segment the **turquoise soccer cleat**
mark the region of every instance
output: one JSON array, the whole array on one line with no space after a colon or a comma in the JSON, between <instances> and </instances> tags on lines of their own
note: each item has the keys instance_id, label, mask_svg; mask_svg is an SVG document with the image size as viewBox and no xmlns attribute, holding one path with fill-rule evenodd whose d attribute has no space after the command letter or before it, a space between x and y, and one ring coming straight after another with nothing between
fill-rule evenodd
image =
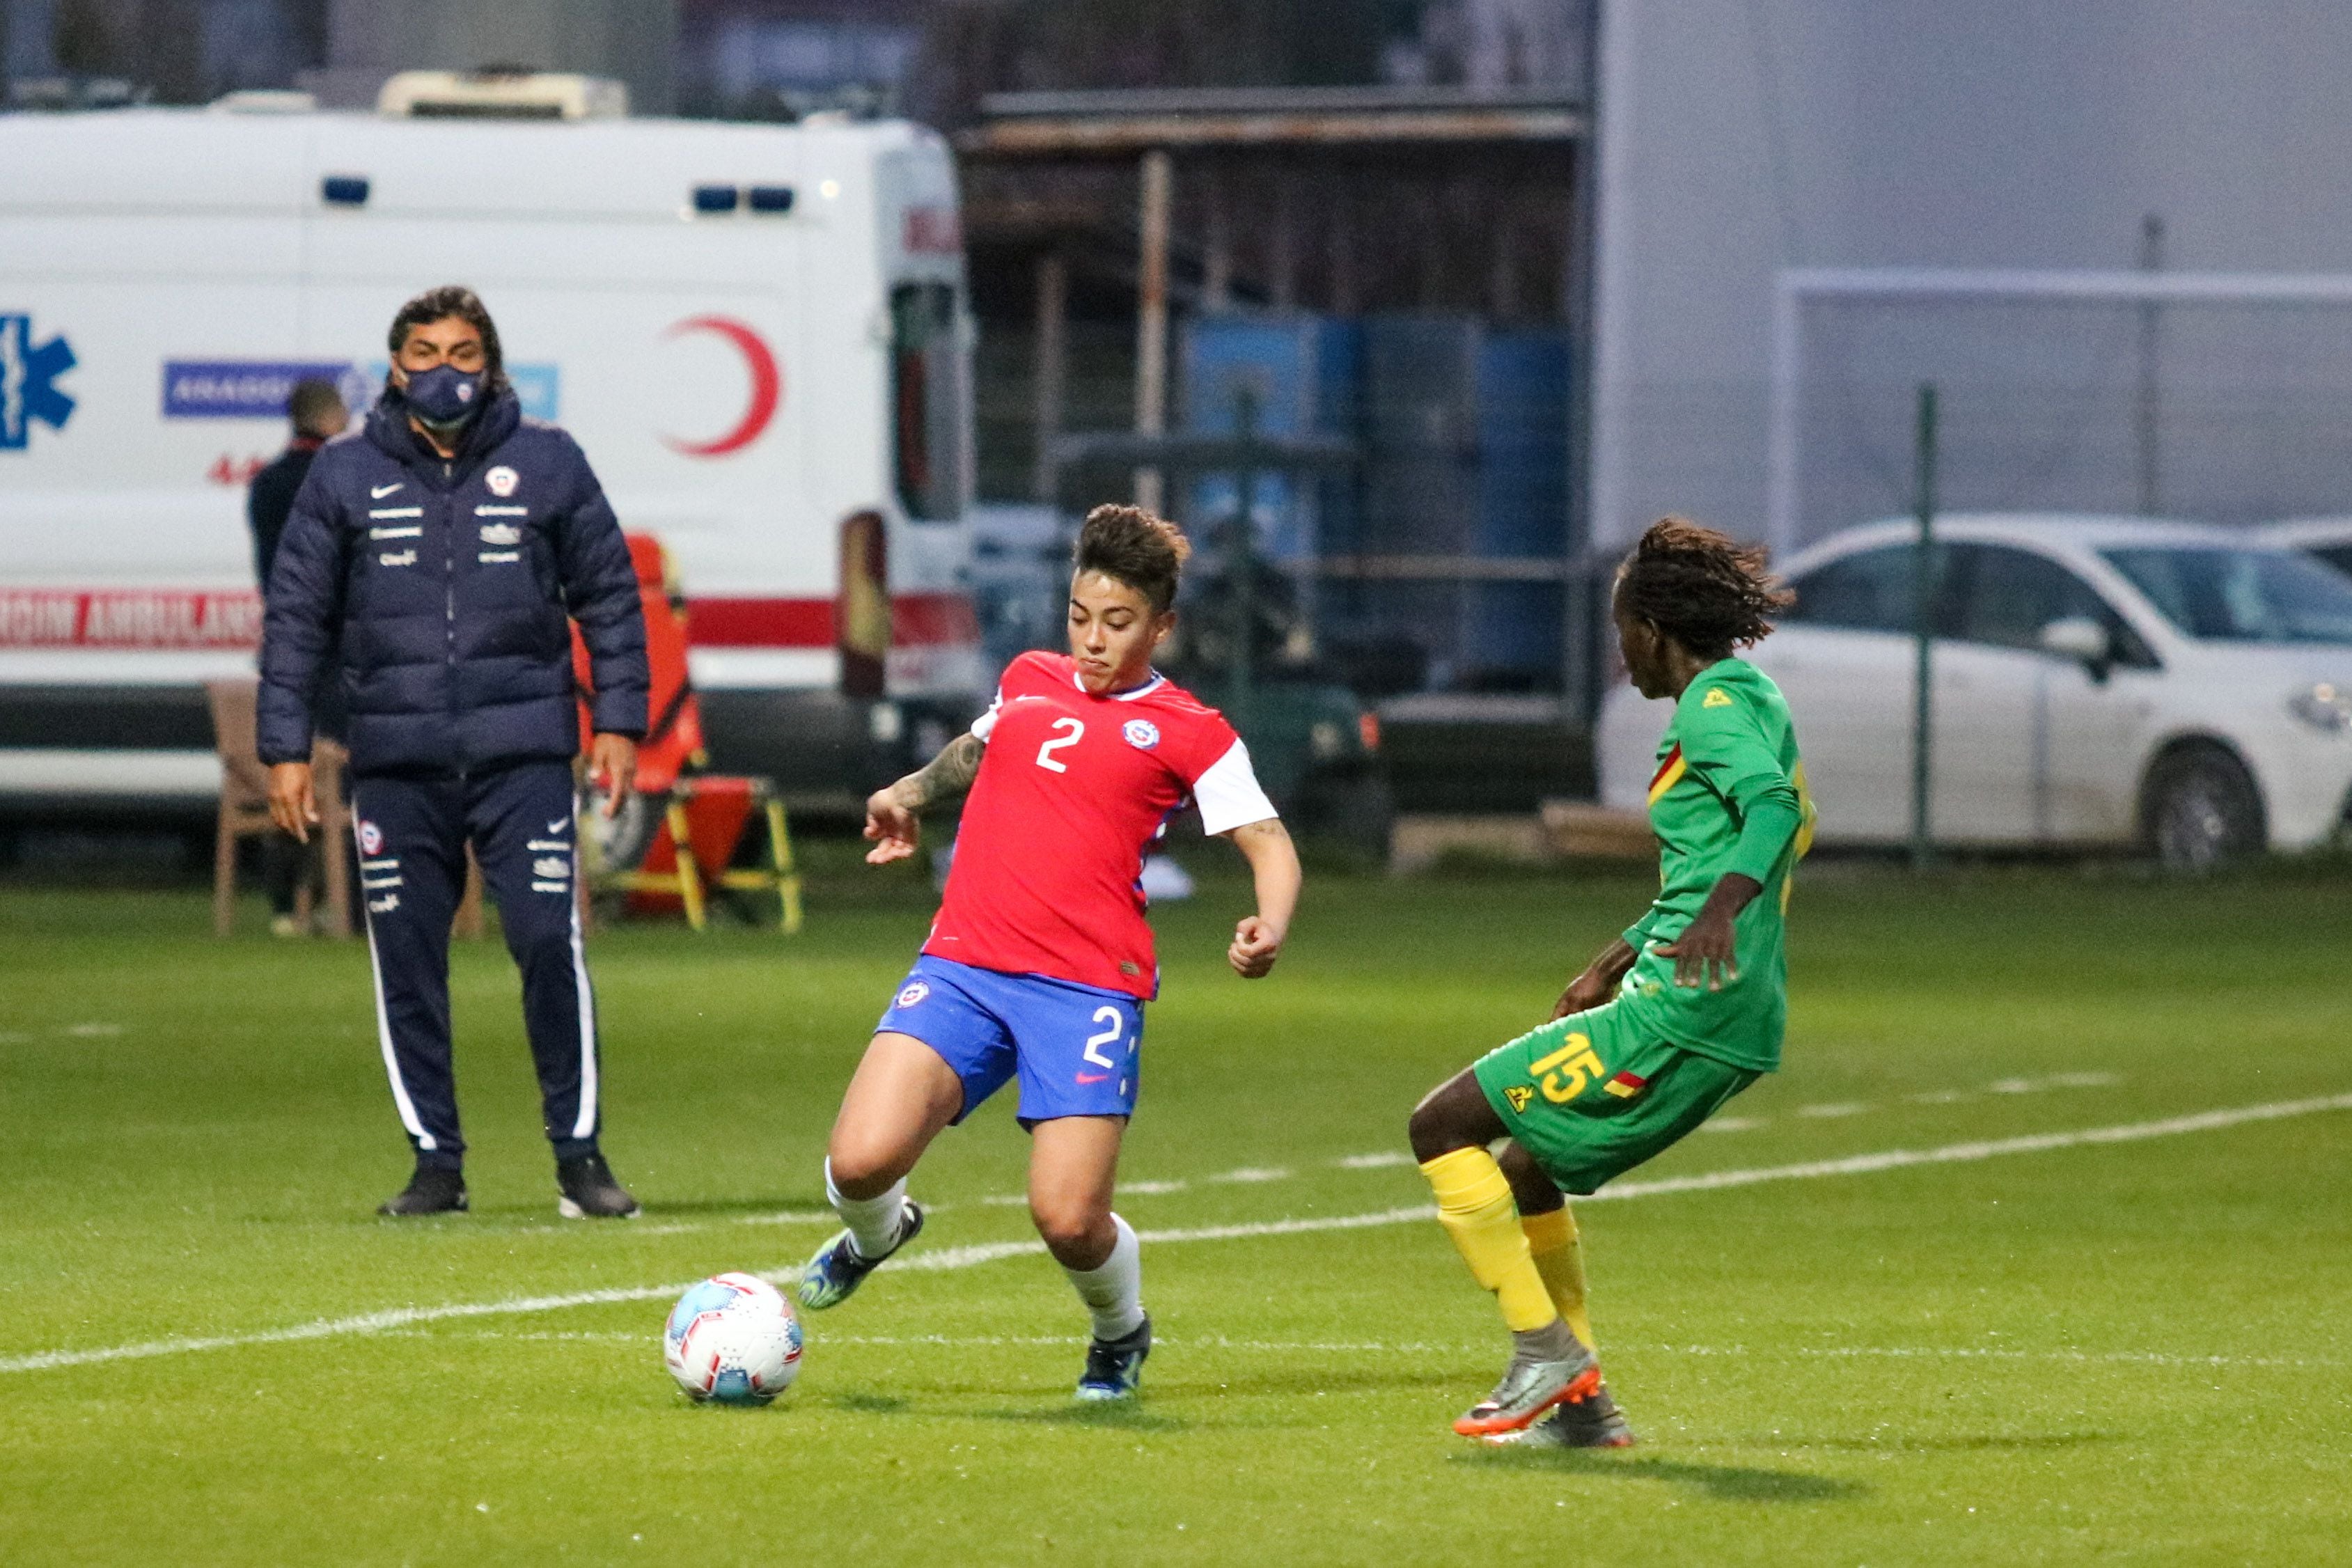
<instances>
[{"instance_id":1,"label":"turquoise soccer cleat","mask_svg":"<svg viewBox=\"0 0 2352 1568\"><path fill-rule=\"evenodd\" d=\"M846 1300L872 1271L908 1245L919 1234L925 1219L922 1205L910 1199L906 1201L898 1235L889 1250L875 1259L865 1258L857 1252L848 1230L840 1231L814 1254L802 1270L795 1290L800 1305L814 1311L831 1308Z\"/></svg>"}]
</instances>

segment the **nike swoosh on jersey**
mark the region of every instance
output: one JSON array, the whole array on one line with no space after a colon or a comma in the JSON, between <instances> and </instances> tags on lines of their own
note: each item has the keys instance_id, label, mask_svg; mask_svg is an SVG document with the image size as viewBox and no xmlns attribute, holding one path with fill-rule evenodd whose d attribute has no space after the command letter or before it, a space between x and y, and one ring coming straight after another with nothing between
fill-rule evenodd
<instances>
[{"instance_id":1,"label":"nike swoosh on jersey","mask_svg":"<svg viewBox=\"0 0 2352 1568\"><path fill-rule=\"evenodd\" d=\"M404 487L404 482L396 482L390 485L378 487L371 487L371 499L382 499L392 494Z\"/></svg>"},{"instance_id":2,"label":"nike swoosh on jersey","mask_svg":"<svg viewBox=\"0 0 2352 1568\"><path fill-rule=\"evenodd\" d=\"M1089 1085L1104 1081L1108 1078L1109 1074L1087 1074L1082 1072L1076 1075L1076 1081L1082 1085Z\"/></svg>"},{"instance_id":3,"label":"nike swoosh on jersey","mask_svg":"<svg viewBox=\"0 0 2352 1568\"><path fill-rule=\"evenodd\" d=\"M552 820L547 826L547 831L551 834L559 833L571 825L571 819L568 817Z\"/></svg>"}]
</instances>

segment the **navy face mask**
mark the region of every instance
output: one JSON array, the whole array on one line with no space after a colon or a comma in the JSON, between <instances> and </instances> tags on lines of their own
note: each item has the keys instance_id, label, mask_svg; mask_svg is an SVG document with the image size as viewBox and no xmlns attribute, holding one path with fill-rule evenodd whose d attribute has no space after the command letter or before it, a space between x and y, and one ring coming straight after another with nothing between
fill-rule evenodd
<instances>
[{"instance_id":1,"label":"navy face mask","mask_svg":"<svg viewBox=\"0 0 2352 1568\"><path fill-rule=\"evenodd\" d=\"M478 409L484 379L482 373L465 374L446 363L409 375L404 395L411 410L426 425L444 430L465 424Z\"/></svg>"}]
</instances>

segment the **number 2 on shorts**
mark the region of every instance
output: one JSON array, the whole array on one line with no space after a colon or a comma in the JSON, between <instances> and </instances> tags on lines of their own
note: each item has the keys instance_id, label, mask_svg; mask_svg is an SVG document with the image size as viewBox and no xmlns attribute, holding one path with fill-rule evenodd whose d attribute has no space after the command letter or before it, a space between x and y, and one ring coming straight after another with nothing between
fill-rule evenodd
<instances>
[{"instance_id":1,"label":"number 2 on shorts","mask_svg":"<svg viewBox=\"0 0 2352 1568\"><path fill-rule=\"evenodd\" d=\"M1083 1050L1084 1059L1088 1063L1107 1069L1116 1069L1116 1065L1110 1058L1098 1053L1096 1047L1102 1045L1116 1044L1121 1034L1122 1016L1116 1007L1106 1005L1096 1010L1092 1021L1108 1024L1108 1027L1087 1038Z\"/></svg>"},{"instance_id":2,"label":"number 2 on shorts","mask_svg":"<svg viewBox=\"0 0 2352 1568\"><path fill-rule=\"evenodd\" d=\"M1068 772L1067 763L1052 756L1054 752L1074 745L1083 737L1084 722L1076 718L1064 717L1053 721L1052 728L1057 731L1066 731L1041 743L1035 761L1039 767L1058 773Z\"/></svg>"}]
</instances>

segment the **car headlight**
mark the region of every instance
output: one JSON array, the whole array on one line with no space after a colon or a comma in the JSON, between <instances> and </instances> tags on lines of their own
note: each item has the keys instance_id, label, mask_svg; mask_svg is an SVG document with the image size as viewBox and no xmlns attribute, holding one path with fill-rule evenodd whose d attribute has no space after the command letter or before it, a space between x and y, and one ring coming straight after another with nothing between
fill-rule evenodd
<instances>
[{"instance_id":1,"label":"car headlight","mask_svg":"<svg viewBox=\"0 0 2352 1568\"><path fill-rule=\"evenodd\" d=\"M2318 682L2291 697L2286 706L2295 717L2314 728L2330 733L2342 732L2352 728L2352 689L2328 682Z\"/></svg>"}]
</instances>

